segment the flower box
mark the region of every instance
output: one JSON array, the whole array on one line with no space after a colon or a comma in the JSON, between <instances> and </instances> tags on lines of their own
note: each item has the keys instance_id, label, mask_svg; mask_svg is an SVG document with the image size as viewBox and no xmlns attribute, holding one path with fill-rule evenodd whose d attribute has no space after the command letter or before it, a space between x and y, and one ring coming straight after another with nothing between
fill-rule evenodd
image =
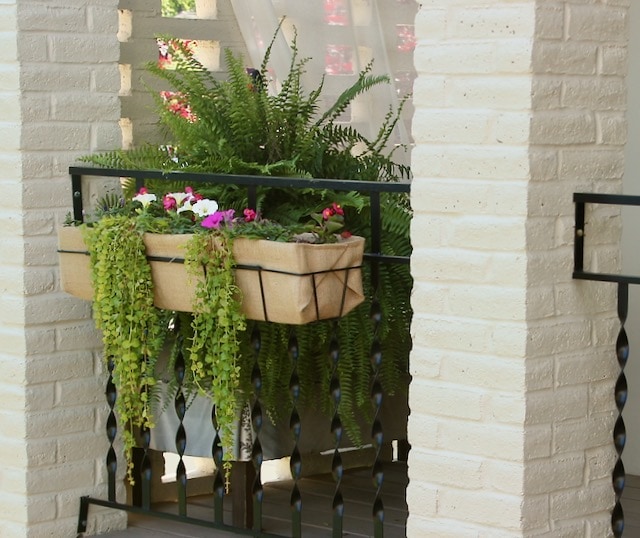
<instances>
[{"instance_id":1,"label":"flower box","mask_svg":"<svg viewBox=\"0 0 640 538\"><path fill-rule=\"evenodd\" d=\"M236 265L235 278L242 295L242 310L249 319L291 324L303 324L318 320L335 318L345 315L364 300L361 271L365 238L353 236L338 243L313 244L303 243L288 243L240 238L234 239L233 250ZM187 272L184 262L184 248L191 236L187 234L181 235L146 233L143 237L151 269L154 286L154 303L158 308L191 312L197 278ZM59 241L61 284L64 291L81 298L90 300L92 296L89 259L79 228L65 227L59 230Z\"/></svg>"},{"instance_id":2,"label":"flower box","mask_svg":"<svg viewBox=\"0 0 640 538\"><path fill-rule=\"evenodd\" d=\"M90 260L88 251L82 236L81 229L76 227L66 226L58 228L58 245L61 289L66 292L76 297L86 300L93 300L93 288L91 278Z\"/></svg>"}]
</instances>

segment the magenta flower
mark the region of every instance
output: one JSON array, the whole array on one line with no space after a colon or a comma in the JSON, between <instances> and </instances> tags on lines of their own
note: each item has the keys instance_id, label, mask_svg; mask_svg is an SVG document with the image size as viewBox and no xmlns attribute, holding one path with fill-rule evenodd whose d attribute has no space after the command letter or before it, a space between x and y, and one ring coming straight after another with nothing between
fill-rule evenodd
<instances>
[{"instance_id":1,"label":"magenta flower","mask_svg":"<svg viewBox=\"0 0 640 538\"><path fill-rule=\"evenodd\" d=\"M218 229L224 224L230 226L232 223L235 213L234 209L230 209L225 211L217 211L209 215L201 221L201 226L210 229Z\"/></svg>"}]
</instances>

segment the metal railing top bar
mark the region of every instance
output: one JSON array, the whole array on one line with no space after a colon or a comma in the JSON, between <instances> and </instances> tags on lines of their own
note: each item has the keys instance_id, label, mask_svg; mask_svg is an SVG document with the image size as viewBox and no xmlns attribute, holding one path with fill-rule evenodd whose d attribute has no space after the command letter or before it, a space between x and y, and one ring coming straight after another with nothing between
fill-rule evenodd
<instances>
[{"instance_id":1,"label":"metal railing top bar","mask_svg":"<svg viewBox=\"0 0 640 538\"><path fill-rule=\"evenodd\" d=\"M410 192L410 183L405 181L387 182L314 178L304 178L273 176L242 175L207 173L200 173L184 171L138 170L70 166L69 171L70 175L89 176L122 177L129 177L137 180L152 179L159 179L175 181L192 181L198 183L217 183L250 186L254 185L270 187L293 188L306 188L344 190L356 190L362 192Z\"/></svg>"},{"instance_id":2,"label":"metal railing top bar","mask_svg":"<svg viewBox=\"0 0 640 538\"><path fill-rule=\"evenodd\" d=\"M74 220L82 222L84 218L82 187L82 177L122 177L134 179L140 188L145 180L154 179L180 182L229 184L247 187L249 204L256 199L256 188L261 187L305 189L324 189L340 191L355 191L368 194L371 201L371 252L365 252L365 259L374 262L409 264L409 257L386 255L381 253L381 220L380 193L410 193L410 183L405 181L393 182L382 182L354 180L247 175L241 175L206 173L196 173L185 171L140 170L71 166L68 171L71 177Z\"/></svg>"},{"instance_id":3,"label":"metal railing top bar","mask_svg":"<svg viewBox=\"0 0 640 538\"><path fill-rule=\"evenodd\" d=\"M592 203L616 205L640 206L640 195L607 194L603 193L573 193L573 199L575 203Z\"/></svg>"},{"instance_id":4,"label":"metal railing top bar","mask_svg":"<svg viewBox=\"0 0 640 538\"><path fill-rule=\"evenodd\" d=\"M640 206L640 196L636 195L610 194L598 193L573 193L573 199L575 206L574 254L574 264L573 279L609 282L624 284L640 284L640 276L606 273L593 272L584 270L584 252L586 231L585 208L586 204L600 204L630 206Z\"/></svg>"}]
</instances>

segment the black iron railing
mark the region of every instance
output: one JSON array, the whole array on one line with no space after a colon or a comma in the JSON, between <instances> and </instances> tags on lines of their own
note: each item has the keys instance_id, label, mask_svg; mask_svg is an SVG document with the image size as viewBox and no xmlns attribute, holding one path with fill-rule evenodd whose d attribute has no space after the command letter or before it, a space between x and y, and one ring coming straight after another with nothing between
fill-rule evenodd
<instances>
[{"instance_id":1,"label":"black iron railing","mask_svg":"<svg viewBox=\"0 0 640 538\"><path fill-rule=\"evenodd\" d=\"M585 270L584 263L585 237L587 237L585 216L587 204L601 204L623 206L640 206L640 196L587 193L574 193L575 215L574 269L573 274L574 279L617 283L618 305L617 311L620 324L620 328L616 343L616 355L620 370L614 391L614 396L618 414L613 433L613 440L617 455L616 463L612 475L612 483L615 494L615 503L612 513L611 523L614 536L618 538L622 536L624 528L624 515L621 499L625 484L625 471L621 456L626 443L626 429L622 414L628 395L627 380L624 371L629 355L629 342L625 328L625 324L628 313L629 289L629 284L640 284L640 276L594 272Z\"/></svg>"},{"instance_id":2,"label":"black iron railing","mask_svg":"<svg viewBox=\"0 0 640 538\"><path fill-rule=\"evenodd\" d=\"M179 458L176 483L178 504L177 515L154 510L151 500L152 467L147 456L149 449L149 431L141 431L140 486L135 503L118 502L116 498L116 476L118 461L113 446L118 427L114 409L116 392L110 375L106 390L109 412L107 423L108 453L106 459L108 482L108 499L85 497L81 498L78 533L86 531L89 506L95 505L150 515L157 517L254 536L282 536L265 532L262 525L264 491L261 481L262 450L260 436L264 415L261 403L262 376L257 358L261 350L260 332L256 327L251 336L251 345L256 357L251 379L253 390L251 405L251 421L256 436L251 452L251 464L235 467L232 473L233 504L239 515L234 514L232 526L224 522L223 505L226 492L221 472L222 456L219 437L214 443L211 453L217 468L213 481L214 506L212 511L213 521L190 517L187 513L187 481L183 460L185 436L182 422L187 411L182 391L184 376L184 362L178 357L175 364L175 376L178 387L174 405L179 424L176 440L176 448ZM385 193L400 195L409 193L409 183L364 182L360 181L210 174L197 173L101 169L90 167L70 167L75 221L83 221L83 178L110 177L134 179L139 188L148 180L216 184L232 184L246 189L248 206L254 207L260 189L272 187L291 189L310 189L360 192L370 198L370 249L364 256L371 269L371 289L377 290L381 264L408 264L409 257L382 254L382 221L381 196ZM373 325L373 341L369 343L372 370L371 389L373 420L371 427L371 443L375 457L371 470L374 491L371 528L363 532L376 537L383 537L385 518L383 495L384 473L382 447L384 439L382 422L379 415L383 399L383 391L379 376L383 358L379 329L384 314L375 296L371 304L370 320ZM331 537L343 536L345 506L341 487L344 470L340 451L343 427L339 411L341 388L338 367L341 355L350 352L340 346L336 319L327 355L333 364L330 385L333 413L329 420L334 446L332 462L335 490L330 510ZM293 482L290 499L291 513L291 537L302 536L303 499L298 486L302 463L297 445L301 432L301 423L297 407L300 390L300 381L296 368L300 353L293 329L287 349L293 365L289 384L292 408L288 423L294 439L294 447L290 457ZM210 417L216 430L215 413Z\"/></svg>"}]
</instances>

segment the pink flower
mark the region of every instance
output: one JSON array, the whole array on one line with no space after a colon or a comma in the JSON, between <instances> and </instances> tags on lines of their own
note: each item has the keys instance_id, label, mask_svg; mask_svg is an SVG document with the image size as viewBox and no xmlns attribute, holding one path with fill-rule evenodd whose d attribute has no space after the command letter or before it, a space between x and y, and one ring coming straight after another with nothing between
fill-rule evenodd
<instances>
[{"instance_id":1,"label":"pink flower","mask_svg":"<svg viewBox=\"0 0 640 538\"><path fill-rule=\"evenodd\" d=\"M168 211L171 210L175 210L177 207L177 202L175 198L171 196L167 195L166 194L163 198L163 205L164 209Z\"/></svg>"},{"instance_id":2,"label":"pink flower","mask_svg":"<svg viewBox=\"0 0 640 538\"><path fill-rule=\"evenodd\" d=\"M216 229L220 228L222 224L231 225L234 217L235 211L232 209L224 211L217 211L205 217L201 223L201 226L211 229L213 228Z\"/></svg>"},{"instance_id":3,"label":"pink flower","mask_svg":"<svg viewBox=\"0 0 640 538\"><path fill-rule=\"evenodd\" d=\"M255 210L249 208L245 208L243 214L244 212L244 218L245 222L251 222L255 221L257 215Z\"/></svg>"},{"instance_id":4,"label":"pink flower","mask_svg":"<svg viewBox=\"0 0 640 538\"><path fill-rule=\"evenodd\" d=\"M333 214L344 215L344 211L339 204L338 204L334 202L332 205Z\"/></svg>"},{"instance_id":5,"label":"pink flower","mask_svg":"<svg viewBox=\"0 0 640 538\"><path fill-rule=\"evenodd\" d=\"M325 208L322 212L322 216L324 220L328 220L334 214L332 208Z\"/></svg>"}]
</instances>

